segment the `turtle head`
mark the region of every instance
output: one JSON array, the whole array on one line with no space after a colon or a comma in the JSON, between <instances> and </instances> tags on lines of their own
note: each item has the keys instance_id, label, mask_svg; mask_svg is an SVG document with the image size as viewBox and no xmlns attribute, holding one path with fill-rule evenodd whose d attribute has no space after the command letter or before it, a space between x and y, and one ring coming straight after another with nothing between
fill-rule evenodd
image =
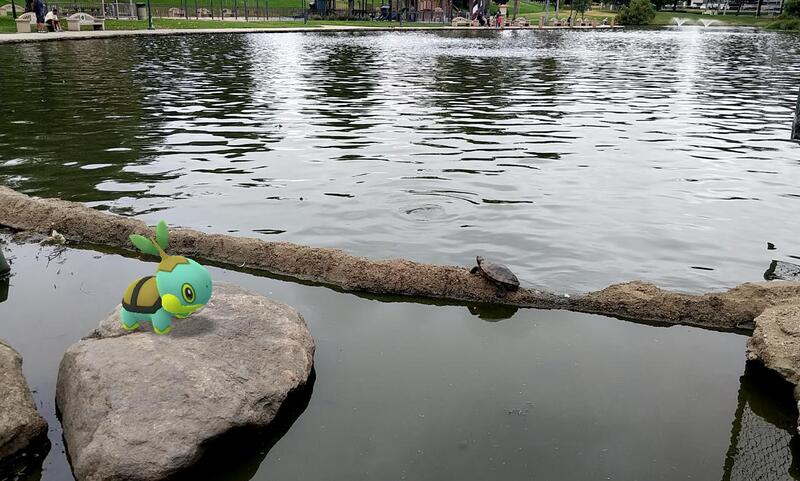
<instances>
[{"instance_id":1,"label":"turtle head","mask_svg":"<svg viewBox=\"0 0 800 481\"><path fill-rule=\"evenodd\" d=\"M156 229L156 236L149 239L140 235L131 235L130 239L137 248L144 253L159 256L161 260L158 266L156 277L157 288L162 301L162 307L171 314L180 318L185 318L205 305L210 299L212 291L212 282L211 277L207 269L195 261L186 257L169 255L165 251L169 242L169 234L167 225L161 220Z\"/></svg>"},{"instance_id":2,"label":"turtle head","mask_svg":"<svg viewBox=\"0 0 800 481\"><path fill-rule=\"evenodd\" d=\"M162 301L162 307L168 312L179 318L185 318L209 302L212 291L212 279L207 269L194 260L179 256L169 256L159 264L159 269L156 275L156 281Z\"/></svg>"},{"instance_id":3,"label":"turtle head","mask_svg":"<svg viewBox=\"0 0 800 481\"><path fill-rule=\"evenodd\" d=\"M480 266L484 260L484 258L480 255L476 257L477 264Z\"/></svg>"}]
</instances>

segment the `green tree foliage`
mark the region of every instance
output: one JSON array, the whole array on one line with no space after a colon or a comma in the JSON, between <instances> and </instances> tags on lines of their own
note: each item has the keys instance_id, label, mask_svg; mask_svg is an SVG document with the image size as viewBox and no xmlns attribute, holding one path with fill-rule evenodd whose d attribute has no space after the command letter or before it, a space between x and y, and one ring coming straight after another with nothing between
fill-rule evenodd
<instances>
[{"instance_id":1,"label":"green tree foliage","mask_svg":"<svg viewBox=\"0 0 800 481\"><path fill-rule=\"evenodd\" d=\"M784 14L791 17L800 17L800 0L786 0L784 4Z\"/></svg>"},{"instance_id":2,"label":"green tree foliage","mask_svg":"<svg viewBox=\"0 0 800 481\"><path fill-rule=\"evenodd\" d=\"M655 17L656 13L654 6L649 0L631 0L629 4L620 8L617 20L621 25L646 25L652 22Z\"/></svg>"},{"instance_id":3,"label":"green tree foliage","mask_svg":"<svg viewBox=\"0 0 800 481\"><path fill-rule=\"evenodd\" d=\"M573 0L572 7L576 12L580 14L582 18L585 16L585 12L590 8L592 0Z\"/></svg>"}]
</instances>

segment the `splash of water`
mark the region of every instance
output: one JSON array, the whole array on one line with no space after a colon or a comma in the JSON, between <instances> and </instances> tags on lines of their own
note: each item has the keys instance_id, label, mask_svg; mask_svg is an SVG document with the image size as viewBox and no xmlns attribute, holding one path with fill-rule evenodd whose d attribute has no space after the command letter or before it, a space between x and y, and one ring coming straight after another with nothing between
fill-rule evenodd
<instances>
[{"instance_id":1,"label":"splash of water","mask_svg":"<svg viewBox=\"0 0 800 481\"><path fill-rule=\"evenodd\" d=\"M683 26L685 24L690 24L691 20L687 18L681 18L673 17L671 22L679 27Z\"/></svg>"},{"instance_id":2,"label":"splash of water","mask_svg":"<svg viewBox=\"0 0 800 481\"><path fill-rule=\"evenodd\" d=\"M700 19L700 21L704 27L708 27L715 24L721 23L720 21L712 19L711 20L705 19Z\"/></svg>"}]
</instances>

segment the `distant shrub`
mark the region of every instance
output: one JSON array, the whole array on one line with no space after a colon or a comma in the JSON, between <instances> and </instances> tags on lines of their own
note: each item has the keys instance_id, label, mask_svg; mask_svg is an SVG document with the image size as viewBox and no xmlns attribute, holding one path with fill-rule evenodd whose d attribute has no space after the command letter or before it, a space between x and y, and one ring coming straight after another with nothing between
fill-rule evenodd
<instances>
[{"instance_id":1,"label":"distant shrub","mask_svg":"<svg viewBox=\"0 0 800 481\"><path fill-rule=\"evenodd\" d=\"M766 25L766 28L770 30L800 31L800 18L794 17L782 17L777 19L777 20Z\"/></svg>"},{"instance_id":2,"label":"distant shrub","mask_svg":"<svg viewBox=\"0 0 800 481\"><path fill-rule=\"evenodd\" d=\"M618 23L625 25L646 25L651 23L655 17L656 11L650 0L631 0L629 4L621 7L617 16Z\"/></svg>"},{"instance_id":3,"label":"distant shrub","mask_svg":"<svg viewBox=\"0 0 800 481\"><path fill-rule=\"evenodd\" d=\"M784 14L791 17L800 17L800 0L786 0L784 4Z\"/></svg>"}]
</instances>

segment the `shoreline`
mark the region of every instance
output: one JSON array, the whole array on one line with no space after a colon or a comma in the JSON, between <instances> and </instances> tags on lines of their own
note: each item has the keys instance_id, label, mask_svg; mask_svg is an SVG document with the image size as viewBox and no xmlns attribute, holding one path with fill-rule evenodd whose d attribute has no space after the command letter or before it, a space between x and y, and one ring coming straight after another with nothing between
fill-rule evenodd
<instances>
[{"instance_id":1,"label":"shoreline","mask_svg":"<svg viewBox=\"0 0 800 481\"><path fill-rule=\"evenodd\" d=\"M83 40L134 37L143 36L175 36L197 34L201 35L222 34L273 33L343 32L372 32L407 31L497 31L497 29L482 27L455 27L445 24L441 27L431 26L401 26L393 27L380 26L376 27L340 25L321 26L235 28L171 29L141 30L113 30L69 32L71 31L40 33L0 33L0 44L25 43L70 40ZM537 26L523 27L507 27L500 30L526 31L545 30L621 30L622 26L599 25L595 27L565 26L561 27L547 26L541 28Z\"/></svg>"}]
</instances>

